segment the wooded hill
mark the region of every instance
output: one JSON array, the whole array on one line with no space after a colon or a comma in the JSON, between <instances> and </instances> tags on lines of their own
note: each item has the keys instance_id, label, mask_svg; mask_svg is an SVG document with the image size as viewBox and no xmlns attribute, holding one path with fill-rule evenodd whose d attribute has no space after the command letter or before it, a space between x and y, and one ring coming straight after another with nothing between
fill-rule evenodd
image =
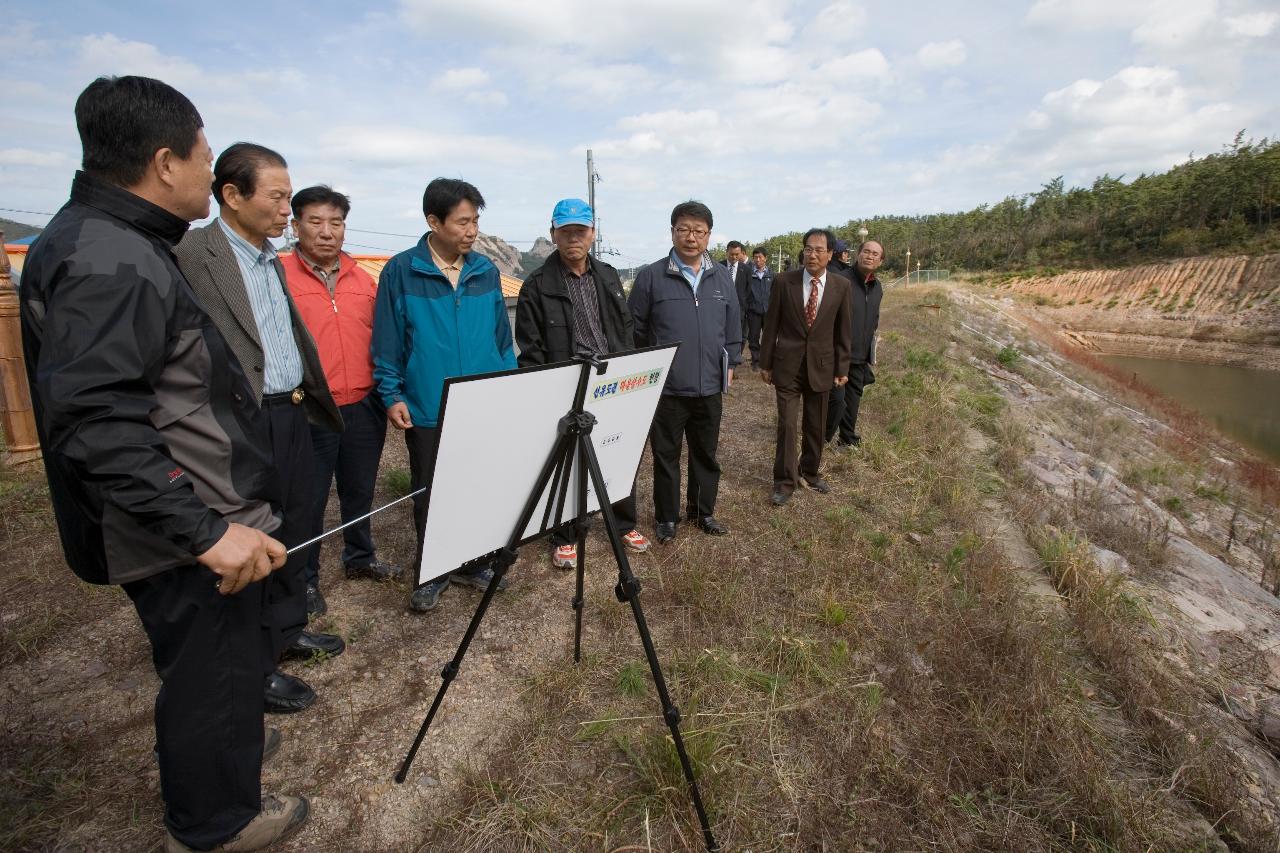
<instances>
[{"instance_id":1,"label":"wooded hill","mask_svg":"<svg viewBox=\"0 0 1280 853\"><path fill-rule=\"evenodd\" d=\"M902 272L907 247L925 268L961 270L1008 270L1119 266L1157 259L1228 253L1260 253L1280 250L1280 140L1246 140L1242 131L1221 152L1185 162L1161 174L1141 174L1130 182L1104 173L1087 188L1066 189L1061 175L1037 191L965 212L916 216L882 216L849 222L836 228L837 236L856 245L858 226L865 224L872 238L885 244L889 274ZM802 231L767 239L760 244L798 259Z\"/></svg>"}]
</instances>

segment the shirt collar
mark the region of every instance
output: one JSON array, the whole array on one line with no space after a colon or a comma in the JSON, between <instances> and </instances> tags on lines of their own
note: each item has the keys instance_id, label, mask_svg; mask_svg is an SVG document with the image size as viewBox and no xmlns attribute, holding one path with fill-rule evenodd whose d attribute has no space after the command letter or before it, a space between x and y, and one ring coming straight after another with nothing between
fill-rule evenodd
<instances>
[{"instance_id":1,"label":"shirt collar","mask_svg":"<svg viewBox=\"0 0 1280 853\"><path fill-rule=\"evenodd\" d=\"M437 254L428 236L426 239L427 246L433 261L440 270L451 269L461 271L465 264L466 258L466 254L460 254L452 264L446 264L443 260L441 256Z\"/></svg>"},{"instance_id":2,"label":"shirt collar","mask_svg":"<svg viewBox=\"0 0 1280 853\"><path fill-rule=\"evenodd\" d=\"M326 268L321 264L315 261L308 256L299 248L295 247L294 250L300 260L308 267L314 270L319 270L326 274L333 274L341 271L341 254L336 260L332 268Z\"/></svg>"},{"instance_id":3,"label":"shirt collar","mask_svg":"<svg viewBox=\"0 0 1280 853\"><path fill-rule=\"evenodd\" d=\"M827 270L824 268L821 274L817 276L821 287L825 287L827 276ZM809 284L814 277L806 270L802 268L802 271L804 275L804 283Z\"/></svg>"},{"instance_id":4,"label":"shirt collar","mask_svg":"<svg viewBox=\"0 0 1280 853\"><path fill-rule=\"evenodd\" d=\"M670 253L670 260L674 263L678 270L690 276L696 276L705 271L710 260L710 256L704 252L701 259L699 268L696 272L693 267L683 262L673 248Z\"/></svg>"},{"instance_id":5,"label":"shirt collar","mask_svg":"<svg viewBox=\"0 0 1280 853\"><path fill-rule=\"evenodd\" d=\"M215 221L219 224L234 249L258 262L268 262L274 260L276 256L276 251L269 241L264 241L264 246L255 246L244 238L227 224L222 218L218 217Z\"/></svg>"}]
</instances>

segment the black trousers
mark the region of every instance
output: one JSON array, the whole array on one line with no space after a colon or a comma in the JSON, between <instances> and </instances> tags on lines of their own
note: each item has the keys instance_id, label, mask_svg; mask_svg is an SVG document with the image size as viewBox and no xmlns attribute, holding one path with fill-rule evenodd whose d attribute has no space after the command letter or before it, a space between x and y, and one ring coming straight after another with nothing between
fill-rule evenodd
<instances>
[{"instance_id":1,"label":"black trousers","mask_svg":"<svg viewBox=\"0 0 1280 853\"><path fill-rule=\"evenodd\" d=\"M761 344L761 335L765 315L753 312L746 312L747 326L747 341L750 351L752 367L758 367Z\"/></svg>"},{"instance_id":2,"label":"black trousers","mask_svg":"<svg viewBox=\"0 0 1280 853\"><path fill-rule=\"evenodd\" d=\"M263 675L261 663L268 650L268 638L262 629L266 581L254 583L235 595L224 596L214 587L218 576L200 565L176 568L122 586L132 600L151 643L154 667L162 683L154 707L165 825L179 841L196 850L208 850L230 839L259 813L261 806L260 778L264 737Z\"/></svg>"},{"instance_id":3,"label":"black trousers","mask_svg":"<svg viewBox=\"0 0 1280 853\"><path fill-rule=\"evenodd\" d=\"M282 524L272 535L289 548L308 540L314 498L311 432L303 406L292 404L287 395L264 396L263 408L267 418L275 466L280 479L280 487ZM269 637L269 649L263 661L266 676L274 670L283 652L297 640L307 624L306 601L306 566L311 548L291 555L283 567L273 572L266 580L266 595L263 626Z\"/></svg>"},{"instance_id":4,"label":"black trousers","mask_svg":"<svg viewBox=\"0 0 1280 853\"><path fill-rule=\"evenodd\" d=\"M686 513L700 518L714 514L721 469L716 458L723 407L722 394L699 397L687 397L663 394L659 401L650 433L650 443L654 466L653 487L656 522L679 522L680 461L683 444L687 443L689 452Z\"/></svg>"},{"instance_id":5,"label":"black trousers","mask_svg":"<svg viewBox=\"0 0 1280 853\"><path fill-rule=\"evenodd\" d=\"M438 427L411 427L404 432L410 465L411 490L415 491L428 485L433 471L440 438L440 431ZM412 570L415 579L421 562L425 525L430 497L430 488L413 499L413 512L417 543Z\"/></svg>"},{"instance_id":6,"label":"black trousers","mask_svg":"<svg viewBox=\"0 0 1280 853\"><path fill-rule=\"evenodd\" d=\"M846 386L832 388L830 393L826 423L825 440L829 442L838 433L841 443L852 444L857 438L856 425L860 402L866 385L874 383L874 375L869 364L864 363L850 365Z\"/></svg>"},{"instance_id":7,"label":"black trousers","mask_svg":"<svg viewBox=\"0 0 1280 853\"><path fill-rule=\"evenodd\" d=\"M313 451L313 481L314 493L307 538L311 538L323 532L324 516L332 483L336 476L341 521L345 523L368 513L372 507L377 475L387 428L386 411L373 392L360 401L339 407L346 431L339 433L314 425L310 426ZM344 566L353 567L369 566L376 557L371 532L371 519L366 519L343 530L344 547L340 558ZM320 544L311 549L305 572L308 586L319 586Z\"/></svg>"}]
</instances>

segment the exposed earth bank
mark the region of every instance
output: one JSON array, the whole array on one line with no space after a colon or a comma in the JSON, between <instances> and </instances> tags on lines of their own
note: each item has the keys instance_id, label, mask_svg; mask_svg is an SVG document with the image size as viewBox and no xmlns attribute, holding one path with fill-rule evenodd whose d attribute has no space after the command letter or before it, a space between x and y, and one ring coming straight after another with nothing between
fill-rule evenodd
<instances>
[{"instance_id":1,"label":"exposed earth bank","mask_svg":"<svg viewBox=\"0 0 1280 853\"><path fill-rule=\"evenodd\" d=\"M1203 257L1110 270L1074 271L1051 276L1028 277L986 276L979 280L1026 296L1038 315L1058 326L1076 344L1102 354L1138 356L1280 370L1280 254L1255 256Z\"/></svg>"}]
</instances>

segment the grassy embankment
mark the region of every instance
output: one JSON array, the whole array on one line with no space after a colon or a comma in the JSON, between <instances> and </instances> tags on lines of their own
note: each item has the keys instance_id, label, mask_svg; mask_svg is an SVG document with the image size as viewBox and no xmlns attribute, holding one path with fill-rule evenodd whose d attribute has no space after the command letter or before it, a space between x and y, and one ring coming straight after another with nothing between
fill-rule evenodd
<instances>
[{"instance_id":1,"label":"grassy embankment","mask_svg":"<svg viewBox=\"0 0 1280 853\"><path fill-rule=\"evenodd\" d=\"M726 849L1211 850L1219 841L1209 826L1236 805L1210 742L1160 737L1153 722L1184 712L1177 685L1157 667L1142 604L1118 580L1101 580L1074 535L1031 524L1066 606L1035 602L981 518L991 505L1018 506L1036 500L1019 471L1026 435L982 373L946 349L958 312L940 292L897 291L886 302L884 361L866 399L863 449L827 463L832 496L804 494L780 511L766 507L771 417L768 389L747 386L726 425L751 451L724 459L728 478L759 484L721 499L737 533L730 541L688 536L645 580L645 602L716 831ZM699 849L700 835L627 613L601 591L587 606L607 619L611 641L591 647L581 667L559 666L529 681L527 723L508 734L498 759L472 776L469 808L438 823L428 845L470 850L560 849L651 850ZM987 450L976 451L972 428L989 437Z\"/></svg>"}]
</instances>

